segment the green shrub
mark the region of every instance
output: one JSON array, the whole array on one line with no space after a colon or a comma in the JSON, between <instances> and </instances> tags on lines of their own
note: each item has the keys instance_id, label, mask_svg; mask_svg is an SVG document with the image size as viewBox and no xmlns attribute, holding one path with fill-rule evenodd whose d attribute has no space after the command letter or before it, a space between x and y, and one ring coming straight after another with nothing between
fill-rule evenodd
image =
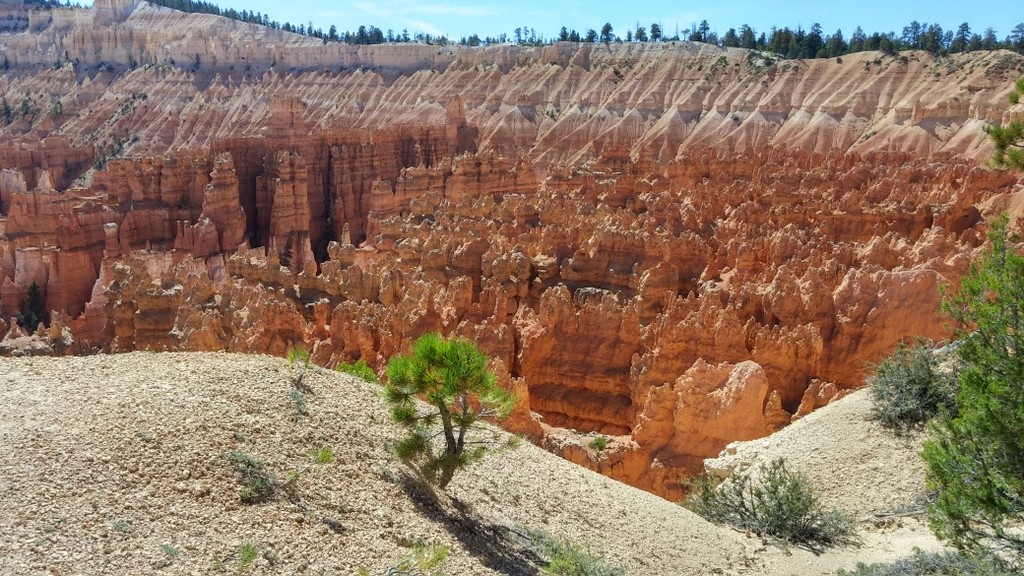
<instances>
[{"instance_id":1,"label":"green shrub","mask_svg":"<svg viewBox=\"0 0 1024 576\"><path fill-rule=\"evenodd\" d=\"M605 559L585 548L564 539L558 539L543 531L528 530L527 535L541 554L547 558L548 565L543 569L544 573L559 576L621 576L625 574L625 570L618 566L608 564Z\"/></svg>"},{"instance_id":2,"label":"green shrub","mask_svg":"<svg viewBox=\"0 0 1024 576\"><path fill-rule=\"evenodd\" d=\"M351 375L369 382L378 383L378 376L363 358L361 358L352 364L344 362L338 364L337 371Z\"/></svg>"},{"instance_id":3,"label":"green shrub","mask_svg":"<svg viewBox=\"0 0 1024 576\"><path fill-rule=\"evenodd\" d=\"M286 354L286 358L290 365L300 368L304 368L310 366L310 354L308 350L301 346L297 346L289 349Z\"/></svg>"},{"instance_id":4,"label":"green shrub","mask_svg":"<svg viewBox=\"0 0 1024 576\"><path fill-rule=\"evenodd\" d=\"M181 554L181 550L171 544L165 543L161 543L159 548L164 557L155 563L158 568L165 568L171 565Z\"/></svg>"},{"instance_id":5,"label":"green shrub","mask_svg":"<svg viewBox=\"0 0 1024 576\"><path fill-rule=\"evenodd\" d=\"M273 474L266 470L264 465L261 461L246 453L238 451L232 451L227 454L228 459L234 463L242 487L239 492L239 496L242 502L249 504L265 502L271 498L275 492L277 481Z\"/></svg>"},{"instance_id":6,"label":"green shrub","mask_svg":"<svg viewBox=\"0 0 1024 576\"><path fill-rule=\"evenodd\" d=\"M449 554L449 549L443 545L433 544L428 544L419 539L413 546L411 555L384 571L380 576L442 576L442 572L438 568L447 558ZM356 572L360 576L371 576L370 572L364 568Z\"/></svg>"},{"instance_id":7,"label":"green shrub","mask_svg":"<svg viewBox=\"0 0 1024 576\"><path fill-rule=\"evenodd\" d=\"M292 501L298 501L301 497L299 490L298 483L302 475L305 470L290 470L285 475L283 482L280 483L280 487Z\"/></svg>"},{"instance_id":8,"label":"green shrub","mask_svg":"<svg viewBox=\"0 0 1024 576\"><path fill-rule=\"evenodd\" d=\"M308 416L308 409L303 392L300 389L292 387L289 392L289 398L292 402L296 412L297 416L301 419Z\"/></svg>"},{"instance_id":9,"label":"green shrub","mask_svg":"<svg viewBox=\"0 0 1024 576\"><path fill-rule=\"evenodd\" d=\"M166 543L162 543L159 547L161 551L165 556L166 558L171 559L178 557L181 553L179 549L172 545Z\"/></svg>"},{"instance_id":10,"label":"green shrub","mask_svg":"<svg viewBox=\"0 0 1024 576\"><path fill-rule=\"evenodd\" d=\"M609 440L603 436L597 436L592 439L588 444L588 446L599 451L601 451L605 449Z\"/></svg>"},{"instance_id":11,"label":"green shrub","mask_svg":"<svg viewBox=\"0 0 1024 576\"><path fill-rule=\"evenodd\" d=\"M445 561L449 553L449 549L443 545L435 544L428 544L422 541L418 541L413 546L413 550L412 557L400 564L400 569L404 564L408 569L414 567L424 573L434 575L440 575L440 571L434 570Z\"/></svg>"},{"instance_id":12,"label":"green shrub","mask_svg":"<svg viewBox=\"0 0 1024 576\"><path fill-rule=\"evenodd\" d=\"M691 484L692 492L685 505L696 513L713 522L728 524L740 530L748 530L763 536L770 536L789 543L805 545L814 550L823 546L846 544L854 541L854 522L849 516L833 510L824 510L808 478L801 473L789 470L781 457L761 466L756 481L750 472L734 474L726 483L716 487L712 479L706 476L699 477Z\"/></svg>"},{"instance_id":13,"label":"green shrub","mask_svg":"<svg viewBox=\"0 0 1024 576\"><path fill-rule=\"evenodd\" d=\"M332 449L329 447L324 447L317 450L313 453L313 459L315 463L320 464L327 464L333 461L334 455Z\"/></svg>"},{"instance_id":14,"label":"green shrub","mask_svg":"<svg viewBox=\"0 0 1024 576\"><path fill-rule=\"evenodd\" d=\"M249 567L259 556L259 547L251 543L246 543L241 546L238 553L239 557L238 563L240 568L245 569Z\"/></svg>"},{"instance_id":15,"label":"green shrub","mask_svg":"<svg viewBox=\"0 0 1024 576\"><path fill-rule=\"evenodd\" d=\"M878 364L873 375L868 378L869 390L872 403L871 416L887 428L902 432L918 426L929 420L939 413L940 409L955 410L956 387L952 377L938 372L936 358L932 351L933 343L921 339L912 348L901 344L893 354Z\"/></svg>"},{"instance_id":16,"label":"green shrub","mask_svg":"<svg viewBox=\"0 0 1024 576\"><path fill-rule=\"evenodd\" d=\"M1011 576L1011 573L1003 570L994 562L988 559L980 559L969 557L953 551L937 552L924 552L916 548L913 556L892 562L867 565L860 562L853 571L838 570L837 576Z\"/></svg>"}]
</instances>

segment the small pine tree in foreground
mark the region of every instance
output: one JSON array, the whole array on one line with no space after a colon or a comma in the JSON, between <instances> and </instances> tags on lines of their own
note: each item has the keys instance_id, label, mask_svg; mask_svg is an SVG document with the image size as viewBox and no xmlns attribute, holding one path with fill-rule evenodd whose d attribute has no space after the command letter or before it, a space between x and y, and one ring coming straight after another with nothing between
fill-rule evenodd
<instances>
[{"instance_id":1,"label":"small pine tree in foreground","mask_svg":"<svg viewBox=\"0 0 1024 576\"><path fill-rule=\"evenodd\" d=\"M480 419L484 417L505 418L517 402L515 396L496 385L494 375L487 368L487 357L470 341L458 338L446 340L436 333L428 333L416 340L410 354L393 357L387 367L387 382L382 393L389 403L393 420L407 429L408 435L395 445L395 453L401 459L416 464L425 478L443 488L447 486L456 471L481 458L488 449L514 444L515 436L505 443L500 441L498 432L481 426ZM424 407L416 402L416 397L422 397L429 407Z\"/></svg>"}]
</instances>

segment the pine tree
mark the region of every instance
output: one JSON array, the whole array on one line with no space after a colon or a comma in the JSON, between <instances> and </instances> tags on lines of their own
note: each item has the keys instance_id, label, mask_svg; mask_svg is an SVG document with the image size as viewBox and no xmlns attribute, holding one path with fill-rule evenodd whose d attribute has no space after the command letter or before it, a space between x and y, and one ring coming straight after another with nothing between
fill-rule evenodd
<instances>
[{"instance_id":1,"label":"pine tree","mask_svg":"<svg viewBox=\"0 0 1024 576\"><path fill-rule=\"evenodd\" d=\"M19 326L29 331L35 331L38 326L41 322L45 322L45 308L44 301L41 289L37 283L33 281L28 289L26 298L22 306L22 311L18 315L17 321Z\"/></svg>"},{"instance_id":2,"label":"pine tree","mask_svg":"<svg viewBox=\"0 0 1024 576\"><path fill-rule=\"evenodd\" d=\"M990 226L991 247L963 281L960 290L943 304L944 311L960 325L960 341L956 351L963 366L958 378L959 390L956 400L956 416L944 415L932 426L933 438L925 444L923 455L927 465L929 484L938 491L938 501L929 509L929 522L937 536L962 550L976 554L996 551L1001 559L1017 568L1024 567L1024 537L1009 527L1024 521L1024 385L1024 276L1024 257L1013 249L1005 213Z\"/></svg>"},{"instance_id":3,"label":"pine tree","mask_svg":"<svg viewBox=\"0 0 1024 576\"><path fill-rule=\"evenodd\" d=\"M943 311L957 323L959 340L956 352L963 366L958 375L959 391L956 398L956 415L943 414L932 427L934 438L925 444L923 456L927 465L929 483L938 491L938 499L929 511L929 523L937 535L962 550L976 554L994 553L997 559L1015 569L1024 568L1024 535L1014 528L1024 522L1024 348L1024 256L1015 249L1006 213L991 223L989 235L991 246L965 277L958 291L943 303ZM1024 123L1016 122L1007 127L992 126L986 131L996 144L996 164L1024 169L1020 151L1024 140ZM1015 95L1024 92L1024 78L1017 81Z\"/></svg>"},{"instance_id":4,"label":"pine tree","mask_svg":"<svg viewBox=\"0 0 1024 576\"><path fill-rule=\"evenodd\" d=\"M1024 171L1024 121L1016 120L1005 126L994 124L986 127L986 131L995 146L995 151L991 162L998 167L1011 168ZM1024 77L1020 77L1016 83L1014 91L1009 95L1009 99L1012 104L1017 104L1024 93Z\"/></svg>"},{"instance_id":5,"label":"pine tree","mask_svg":"<svg viewBox=\"0 0 1024 576\"><path fill-rule=\"evenodd\" d=\"M496 385L494 376L487 368L487 358L472 342L462 339L445 340L436 333L427 333L416 340L410 354L393 357L387 365L387 383L382 394L390 404L393 420L407 429L409 435L394 446L396 455L405 460L416 464L425 478L445 489L456 471L482 458L486 450L514 444L514 437L503 444L494 430L481 427L480 418L491 416L500 418L507 416L516 403L516 397ZM421 396L430 407L424 410L415 401Z\"/></svg>"},{"instance_id":6,"label":"pine tree","mask_svg":"<svg viewBox=\"0 0 1024 576\"><path fill-rule=\"evenodd\" d=\"M657 42L662 39L662 31L661 26L657 23L652 23L650 27L650 35L651 41Z\"/></svg>"},{"instance_id":7,"label":"pine tree","mask_svg":"<svg viewBox=\"0 0 1024 576\"><path fill-rule=\"evenodd\" d=\"M0 114L2 114L4 120L4 124L10 124L13 120L14 115L12 110L5 96L0 99Z\"/></svg>"}]
</instances>

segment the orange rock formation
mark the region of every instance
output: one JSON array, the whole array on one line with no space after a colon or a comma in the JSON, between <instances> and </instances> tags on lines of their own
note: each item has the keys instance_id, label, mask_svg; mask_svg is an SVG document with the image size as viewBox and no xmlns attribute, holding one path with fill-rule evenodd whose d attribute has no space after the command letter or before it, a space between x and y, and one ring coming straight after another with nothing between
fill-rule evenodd
<instances>
[{"instance_id":1,"label":"orange rock formation","mask_svg":"<svg viewBox=\"0 0 1024 576\"><path fill-rule=\"evenodd\" d=\"M417 45L359 47L331 44L204 15L185 15L132 0L97 0L95 8L28 12L30 25L0 36L12 66L0 79L5 98L28 108L0 130L0 336L0 352L171 349L282 353L301 343L323 366L363 358L378 370L420 334L431 329L474 339L491 355L502 382L521 396L509 425L572 460L669 498L681 496L680 478L733 440L761 437L861 384L866 367L908 336L946 337L937 309L939 285L958 281L982 243L985 216L1007 207L1019 212L1022 184L1014 175L985 169L984 123L1009 118L1004 97L1024 62L1007 51L956 56L856 54L837 60L773 61L763 55L693 43L663 43L467 49ZM14 320L33 281L42 288L50 327L22 331ZM593 433L612 437L604 451L587 446Z\"/></svg>"}]
</instances>

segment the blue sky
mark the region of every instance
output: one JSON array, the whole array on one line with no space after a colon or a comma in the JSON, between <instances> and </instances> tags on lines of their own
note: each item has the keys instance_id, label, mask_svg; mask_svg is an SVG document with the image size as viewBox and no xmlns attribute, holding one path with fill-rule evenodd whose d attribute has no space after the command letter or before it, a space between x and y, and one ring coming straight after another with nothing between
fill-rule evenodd
<instances>
[{"instance_id":1,"label":"blue sky","mask_svg":"<svg viewBox=\"0 0 1024 576\"><path fill-rule=\"evenodd\" d=\"M769 30L772 25L809 28L816 21L828 35L841 28L847 39L858 24L867 32L891 30L899 34L904 26L913 20L940 24L944 29L955 28L962 22L968 22L974 32L981 33L988 27L994 27L1000 40L1007 36L1015 25L1024 21L1024 4L1020 0L998 1L940 0L928 2L911 1L857 0L834 2L827 0L801 0L782 2L759 2L735 0L721 0L702 2L683 1L526 0L503 2L480 0L434 0L427 2L403 0L358 0L348 1L300 0L212 0L221 7L266 13L273 20L313 24L326 30L333 24L340 30L354 30L361 24L388 30L445 34L454 39L476 32L482 36L512 35L516 27L532 28L547 37L555 36L562 25L584 32L589 28L598 30L608 21L620 37L638 24L647 27L657 21L668 35L706 19L720 36L729 28L747 23L758 32Z\"/></svg>"}]
</instances>

